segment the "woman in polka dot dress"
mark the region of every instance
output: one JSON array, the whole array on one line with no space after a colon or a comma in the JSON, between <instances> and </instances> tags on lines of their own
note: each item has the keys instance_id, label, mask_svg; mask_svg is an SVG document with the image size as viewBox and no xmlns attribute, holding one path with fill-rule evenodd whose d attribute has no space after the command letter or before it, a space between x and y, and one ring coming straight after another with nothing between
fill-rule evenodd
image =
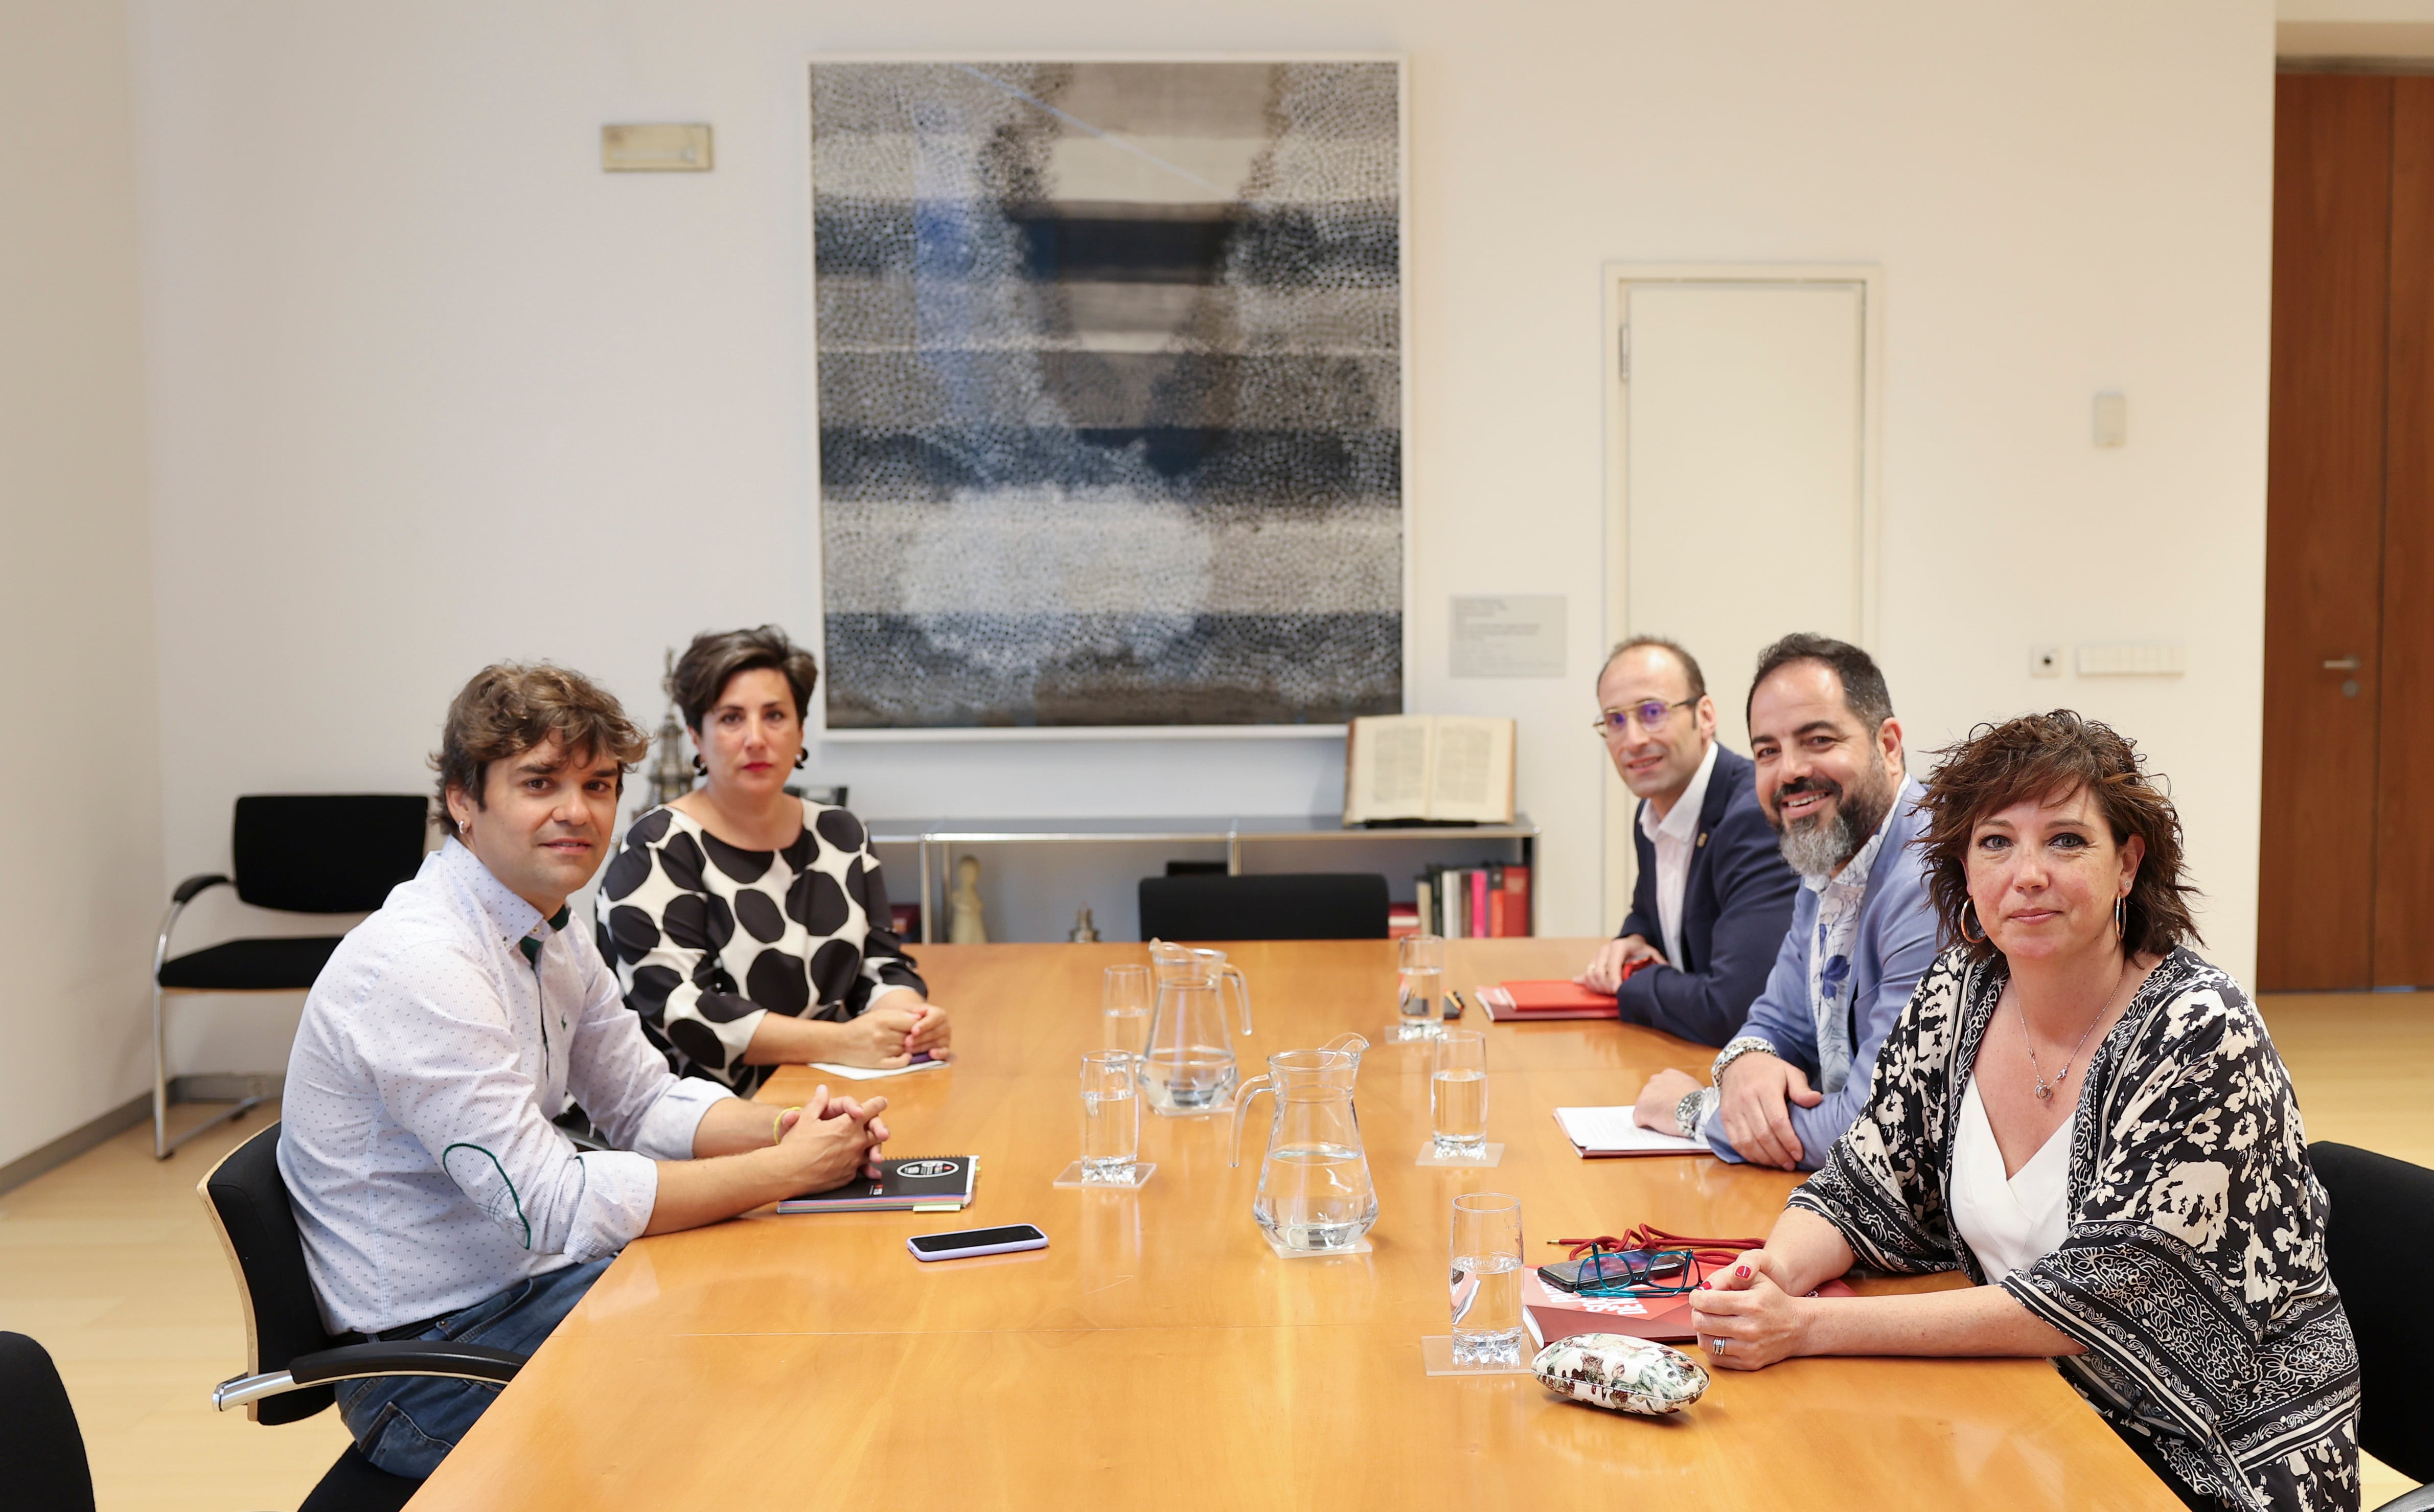
<instances>
[{"instance_id":1,"label":"woman in polka dot dress","mask_svg":"<svg viewBox=\"0 0 2434 1512\"><path fill-rule=\"evenodd\" d=\"M598 907L600 947L649 1037L680 1074L716 1079L748 1097L779 1064L824 1061L879 1068L901 1067L916 1054L951 1057L951 1027L893 933L883 882L861 824L849 812L788 796L783 786L804 753L803 712L816 681L816 663L775 627L698 636L672 672L668 688L689 726L705 785L638 817L604 877Z\"/></svg>"}]
</instances>

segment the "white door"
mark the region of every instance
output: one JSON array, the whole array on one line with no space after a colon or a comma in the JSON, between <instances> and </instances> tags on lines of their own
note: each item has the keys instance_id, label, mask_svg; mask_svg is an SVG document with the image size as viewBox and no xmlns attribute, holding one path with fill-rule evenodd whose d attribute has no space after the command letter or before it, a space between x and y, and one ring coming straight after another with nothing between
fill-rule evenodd
<instances>
[{"instance_id":1,"label":"white door","mask_svg":"<svg viewBox=\"0 0 2434 1512\"><path fill-rule=\"evenodd\" d=\"M1651 632L1680 641L1699 661L1717 706L1723 743L1746 755L1745 698L1757 653L1781 634L1805 629L1866 644L1871 571L1870 273L1836 277L1728 276L1647 278L1620 271L1616 290L1614 455L1608 625L1612 640ZM1635 799L1607 765L1605 775L1606 923L1617 926L1629 905Z\"/></svg>"}]
</instances>

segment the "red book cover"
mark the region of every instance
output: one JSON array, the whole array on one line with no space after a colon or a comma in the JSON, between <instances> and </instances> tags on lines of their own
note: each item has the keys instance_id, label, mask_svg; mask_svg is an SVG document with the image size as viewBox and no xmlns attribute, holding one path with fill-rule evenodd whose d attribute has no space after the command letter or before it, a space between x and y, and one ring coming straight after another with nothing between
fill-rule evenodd
<instances>
[{"instance_id":1,"label":"red book cover","mask_svg":"<svg viewBox=\"0 0 2434 1512\"><path fill-rule=\"evenodd\" d=\"M1505 896L1505 916L1511 936L1518 937L1530 936L1530 867L1509 864L1502 868L1502 890Z\"/></svg>"},{"instance_id":2,"label":"red book cover","mask_svg":"<svg viewBox=\"0 0 2434 1512\"><path fill-rule=\"evenodd\" d=\"M1524 1018L1555 1014L1616 1017L1617 1004L1613 994L1599 992L1567 979L1506 981L1500 987L1516 1016Z\"/></svg>"},{"instance_id":3,"label":"red book cover","mask_svg":"<svg viewBox=\"0 0 2434 1512\"><path fill-rule=\"evenodd\" d=\"M1585 1297L1553 1291L1533 1271L1522 1279L1523 1312L1527 1328L1540 1349L1559 1339L1586 1332L1612 1332L1671 1345L1695 1341L1688 1296L1613 1297ZM1856 1295L1846 1283L1837 1279L1825 1283L1810 1295L1822 1297L1848 1297Z\"/></svg>"},{"instance_id":4,"label":"red book cover","mask_svg":"<svg viewBox=\"0 0 2434 1512\"><path fill-rule=\"evenodd\" d=\"M1570 981L1509 981L1503 986L1479 986L1480 1005L1493 1022L1534 1022L1551 1018L1621 1018L1621 1008L1617 1008L1609 993L1595 993Z\"/></svg>"},{"instance_id":5,"label":"red book cover","mask_svg":"<svg viewBox=\"0 0 2434 1512\"><path fill-rule=\"evenodd\" d=\"M1468 873L1471 899L1470 934L1474 938L1490 937L1489 894L1487 885L1487 874L1484 868L1475 868Z\"/></svg>"}]
</instances>

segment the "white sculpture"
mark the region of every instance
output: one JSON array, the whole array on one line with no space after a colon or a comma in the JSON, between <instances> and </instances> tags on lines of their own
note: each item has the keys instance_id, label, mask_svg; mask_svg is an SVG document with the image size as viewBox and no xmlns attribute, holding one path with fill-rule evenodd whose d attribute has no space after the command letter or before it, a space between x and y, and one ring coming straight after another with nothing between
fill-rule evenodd
<instances>
[{"instance_id":1,"label":"white sculpture","mask_svg":"<svg viewBox=\"0 0 2434 1512\"><path fill-rule=\"evenodd\" d=\"M988 941L977 885L980 872L978 857L967 854L957 864L957 882L948 894L950 919L948 940L954 944L981 944Z\"/></svg>"}]
</instances>

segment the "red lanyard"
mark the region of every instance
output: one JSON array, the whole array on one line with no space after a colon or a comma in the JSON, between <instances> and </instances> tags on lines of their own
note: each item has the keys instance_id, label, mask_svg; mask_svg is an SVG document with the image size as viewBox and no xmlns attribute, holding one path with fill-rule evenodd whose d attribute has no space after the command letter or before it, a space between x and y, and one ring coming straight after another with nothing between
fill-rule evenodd
<instances>
[{"instance_id":1,"label":"red lanyard","mask_svg":"<svg viewBox=\"0 0 2434 1512\"><path fill-rule=\"evenodd\" d=\"M1756 1238L1720 1238L1679 1235L1646 1224L1632 1227L1620 1237L1608 1235L1586 1239L1554 1239L1548 1243L1568 1246L1570 1259L1578 1259L1592 1252L1637 1250L1688 1250L1703 1264L1723 1264L1732 1262L1742 1252L1762 1246L1763 1240Z\"/></svg>"}]
</instances>

